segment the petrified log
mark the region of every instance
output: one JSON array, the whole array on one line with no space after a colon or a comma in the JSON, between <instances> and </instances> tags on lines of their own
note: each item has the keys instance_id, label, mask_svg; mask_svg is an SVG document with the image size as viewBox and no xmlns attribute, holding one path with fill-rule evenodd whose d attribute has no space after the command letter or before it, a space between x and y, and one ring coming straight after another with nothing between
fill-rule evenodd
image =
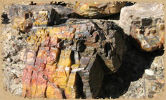
<instances>
[{"instance_id":1,"label":"petrified log","mask_svg":"<svg viewBox=\"0 0 166 100\"><path fill-rule=\"evenodd\" d=\"M100 3L90 3L88 4L76 2L76 4L70 4L71 5L68 7L62 5L64 4L59 3L55 3L39 5L13 5L8 8L7 14L5 14L4 20L9 20L13 23L13 27L23 32L29 32L33 25L34 26L42 26L62 24L64 22L65 22L70 15L76 16L76 14L80 15L81 16L92 18L98 17L102 18L102 17L118 13L120 12L121 8L125 6L125 2L118 2ZM69 4L67 4L65 5L69 5Z\"/></svg>"},{"instance_id":2,"label":"petrified log","mask_svg":"<svg viewBox=\"0 0 166 100\"><path fill-rule=\"evenodd\" d=\"M153 51L159 49L161 49L163 45L164 41L164 29L165 31L164 24L164 19L163 6L162 4L150 3L136 3L135 5L127 7L122 8L120 16L120 21L119 23L120 25L124 30L126 34L130 35L137 40L140 45L141 48L146 51Z\"/></svg>"},{"instance_id":3,"label":"petrified log","mask_svg":"<svg viewBox=\"0 0 166 100\"><path fill-rule=\"evenodd\" d=\"M27 64L29 64L29 60L33 62L30 65L34 65L34 69L32 66L26 66L25 70L28 68L37 70L29 73L34 73L38 72L37 77L39 77L42 79L38 79L34 80L40 83L36 83L39 88L42 84L39 94L37 89L32 91L36 91L35 94L26 92L25 94L29 97L43 97L44 91L46 91L46 96L44 97L64 98L63 95L67 98L76 98L79 94L77 93L79 85L76 85L78 75L80 76L83 84L83 89L82 91L86 97L86 98L97 97L101 87L102 80L104 76L104 67L108 68L110 72L116 72L119 67L120 67L124 51L125 51L124 43L122 34L116 30L118 29L114 28L117 27L113 22L105 21L99 22L101 21L85 20L70 20L64 25L53 27L46 27L34 29L32 33L35 33L28 38L28 43L31 44L30 49L35 52L36 59L34 61L28 58L32 55L26 54L28 55L26 60ZM49 82L56 86L51 88L47 83ZM31 91L30 86L22 91ZM31 74L29 74L27 71L24 76L26 77ZM27 84L25 80L23 76L23 84ZM44 81L45 78L41 77L45 75L48 79ZM54 90L62 92L56 92L52 91L52 93L49 91ZM30 83L31 78L29 78ZM76 73L80 73L77 75ZM33 76L28 77L33 77Z\"/></svg>"},{"instance_id":4,"label":"petrified log","mask_svg":"<svg viewBox=\"0 0 166 100\"><path fill-rule=\"evenodd\" d=\"M8 12L9 18L12 22L13 30L17 28L20 34L26 34L27 36L26 46L24 54L25 66L27 66L23 69L22 82L22 96L32 98L36 97L53 98L96 98L100 92L103 79L105 73L112 73L116 72L121 65L125 48L124 38L121 29L111 21L102 20L84 19L68 19L65 23L61 24L61 19L66 19L67 17L73 11L66 12L71 9L63 7L52 4L50 5L14 5L8 8L11 10Z\"/></svg>"},{"instance_id":5,"label":"petrified log","mask_svg":"<svg viewBox=\"0 0 166 100\"><path fill-rule=\"evenodd\" d=\"M65 7L60 5L45 4L37 5L20 5L16 4L8 7L8 11L6 11L6 15L8 16L8 21L9 19L12 24L13 22L13 27L20 30L20 31L25 32L29 32L33 25L34 26L49 26L63 23L66 19L67 20L69 15L73 13L73 10L70 8ZM5 18L4 20L6 20Z\"/></svg>"},{"instance_id":6,"label":"petrified log","mask_svg":"<svg viewBox=\"0 0 166 100\"><path fill-rule=\"evenodd\" d=\"M123 2L113 1L115 2L101 3L96 2L92 3L86 3L76 2L73 6L74 12L75 12L81 16L92 18L97 17L99 18L110 15L120 13L121 8L125 6L125 2Z\"/></svg>"}]
</instances>

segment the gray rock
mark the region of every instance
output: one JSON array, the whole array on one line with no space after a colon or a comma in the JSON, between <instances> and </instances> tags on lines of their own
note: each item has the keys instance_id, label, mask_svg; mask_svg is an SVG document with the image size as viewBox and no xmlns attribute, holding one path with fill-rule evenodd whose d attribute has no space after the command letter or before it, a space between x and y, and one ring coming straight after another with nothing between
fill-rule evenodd
<instances>
[{"instance_id":1,"label":"gray rock","mask_svg":"<svg viewBox=\"0 0 166 100\"><path fill-rule=\"evenodd\" d=\"M150 52L148 51L153 51L159 49L160 49L163 47L164 41L164 21L163 17L164 18L163 6L162 4L150 3L136 3L135 5L128 7L126 7L121 10L120 21L119 23L120 25L124 30L127 35L131 35L140 45L140 47L144 50Z\"/></svg>"},{"instance_id":2,"label":"gray rock","mask_svg":"<svg viewBox=\"0 0 166 100\"><path fill-rule=\"evenodd\" d=\"M150 76L153 76L154 75L154 71L150 70L151 69L146 69L145 71L145 75L146 74Z\"/></svg>"},{"instance_id":3,"label":"gray rock","mask_svg":"<svg viewBox=\"0 0 166 100\"><path fill-rule=\"evenodd\" d=\"M12 62L12 59L11 58L7 58L7 62L10 62L8 63Z\"/></svg>"},{"instance_id":4,"label":"gray rock","mask_svg":"<svg viewBox=\"0 0 166 100\"><path fill-rule=\"evenodd\" d=\"M155 18L164 18L163 5L164 4L152 3L137 3L132 6L123 7L121 10L120 17L119 25L123 28L125 33L128 35L130 35L130 29L132 21L139 18L141 19L146 18L152 17Z\"/></svg>"}]
</instances>

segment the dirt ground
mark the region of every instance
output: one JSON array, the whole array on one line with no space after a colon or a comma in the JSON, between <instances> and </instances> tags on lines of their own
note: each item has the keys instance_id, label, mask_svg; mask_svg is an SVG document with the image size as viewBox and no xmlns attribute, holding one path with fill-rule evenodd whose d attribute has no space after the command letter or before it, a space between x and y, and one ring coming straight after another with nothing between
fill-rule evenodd
<instances>
[{"instance_id":1,"label":"dirt ground","mask_svg":"<svg viewBox=\"0 0 166 100\"><path fill-rule=\"evenodd\" d=\"M2 56L1 58L2 47L0 47L0 62L1 63L0 68L0 100L28 100L30 99L26 98L15 96L7 92L3 89L3 85L2 81L3 77L2 70ZM5 5L9 5L13 3L19 4L20 3L27 3L31 1L33 0L30 0L0 0L0 15L3 11L3 7L4 9ZM155 2L164 3L165 5L164 9L166 14L166 0L126 0L129 1L145 2L151 1L149 2ZM101 2L114 1L121 1L119 0L82 0L84 1L80 0L64 0L63 1L68 2L80 1L83 2L92 2L97 1ZM153 98L152 100L165 100L166 96L166 91L163 92L159 94L158 95L158 96ZM37 3L41 3L53 1L54 0L34 0L33 1ZM2 41L5 39L5 36L2 36L1 34L0 39L0 46L1 46ZM1 24L0 25L0 33L2 30L3 25ZM40 99L32 99L35 100L43 100L42 98ZM165 60L164 63L165 61L165 65L166 67L166 58L163 60ZM164 90L166 90L166 86L165 84ZM165 74L166 77L166 70L164 70ZM63 0L56 0L57 1L61 1ZM164 54L165 56L166 57L166 53ZM121 100L123 99L119 99L117 100ZM166 20L166 17L165 18ZM1 23L1 20L0 22Z\"/></svg>"}]
</instances>

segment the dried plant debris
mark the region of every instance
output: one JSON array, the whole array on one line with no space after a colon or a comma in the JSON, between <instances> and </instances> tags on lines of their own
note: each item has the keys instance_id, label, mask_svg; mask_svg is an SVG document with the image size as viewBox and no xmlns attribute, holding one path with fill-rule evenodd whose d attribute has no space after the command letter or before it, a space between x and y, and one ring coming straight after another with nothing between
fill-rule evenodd
<instances>
[{"instance_id":1,"label":"dried plant debris","mask_svg":"<svg viewBox=\"0 0 166 100\"><path fill-rule=\"evenodd\" d=\"M162 49L164 40L163 36L164 32L164 22L162 17L153 18L147 14L146 18L141 17L134 19L132 19L130 24L126 25L126 27L130 27L130 36L126 35L126 28L121 25L124 21L121 14L124 14L123 9L129 9L138 4L131 3L133 6L126 2L90 3L86 3L76 2L72 4L63 2L51 2L48 4L39 4L32 2L28 5L24 5L14 4L7 7L2 15L2 23L4 24L2 36L3 34L6 38L3 42L3 53L2 53L4 64L3 70L4 74L4 85L5 89L13 94L29 98L54 98L61 99L68 98L66 99L77 98L129 98L134 97L139 98L146 97L153 98L158 92L162 91L164 85L163 64L163 53ZM120 20L113 20L107 19L103 19L107 16L120 13ZM140 51L140 49L136 48L137 42L140 43L140 47L145 51ZM139 12L139 9L134 13ZM142 36L144 38L138 38Z\"/></svg>"}]
</instances>

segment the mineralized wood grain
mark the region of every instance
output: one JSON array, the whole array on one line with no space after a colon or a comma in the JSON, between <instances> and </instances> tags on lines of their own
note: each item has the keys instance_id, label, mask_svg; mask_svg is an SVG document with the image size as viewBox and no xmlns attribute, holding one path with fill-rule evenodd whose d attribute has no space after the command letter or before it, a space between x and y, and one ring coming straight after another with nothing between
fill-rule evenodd
<instances>
[{"instance_id":1,"label":"mineralized wood grain","mask_svg":"<svg viewBox=\"0 0 166 100\"><path fill-rule=\"evenodd\" d=\"M153 3L137 3L132 6L130 6L122 8L120 16L120 23L119 21L120 26L124 29L124 31L127 35L131 35L139 44L141 48L145 51L149 52L154 51L160 49L162 49L164 41L165 28L164 27L164 19L163 4Z\"/></svg>"}]
</instances>

